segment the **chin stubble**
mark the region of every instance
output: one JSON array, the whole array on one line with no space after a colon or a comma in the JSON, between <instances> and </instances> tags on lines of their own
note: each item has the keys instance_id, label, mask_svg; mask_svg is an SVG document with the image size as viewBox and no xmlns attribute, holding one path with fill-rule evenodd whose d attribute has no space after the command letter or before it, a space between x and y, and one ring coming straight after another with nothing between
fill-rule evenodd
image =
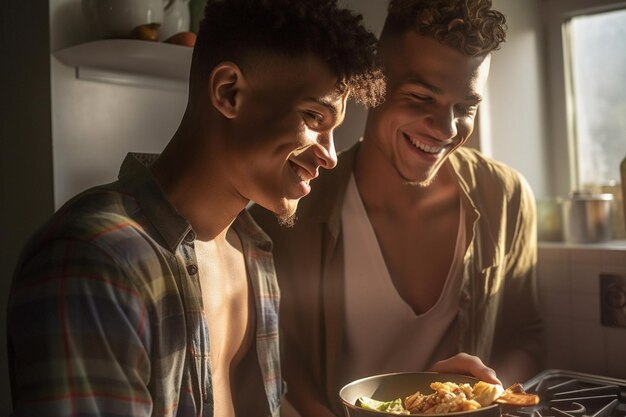
<instances>
[{"instance_id":1,"label":"chin stubble","mask_svg":"<svg viewBox=\"0 0 626 417\"><path fill-rule=\"evenodd\" d=\"M403 181L402 184L408 186L423 188L425 188L431 185L435 178L435 177L428 179L424 181Z\"/></svg>"},{"instance_id":2,"label":"chin stubble","mask_svg":"<svg viewBox=\"0 0 626 417\"><path fill-rule=\"evenodd\" d=\"M291 213L293 214L285 214L277 215L276 217L278 221L279 225L283 226L284 227L290 228L294 226L297 219L297 217L295 213Z\"/></svg>"},{"instance_id":3,"label":"chin stubble","mask_svg":"<svg viewBox=\"0 0 626 417\"><path fill-rule=\"evenodd\" d=\"M439 173L437 172L436 174L425 180L421 181L415 181L406 179L401 183L404 185L415 187L425 188L431 185L437 177ZM398 174L402 177L402 173L398 170Z\"/></svg>"}]
</instances>

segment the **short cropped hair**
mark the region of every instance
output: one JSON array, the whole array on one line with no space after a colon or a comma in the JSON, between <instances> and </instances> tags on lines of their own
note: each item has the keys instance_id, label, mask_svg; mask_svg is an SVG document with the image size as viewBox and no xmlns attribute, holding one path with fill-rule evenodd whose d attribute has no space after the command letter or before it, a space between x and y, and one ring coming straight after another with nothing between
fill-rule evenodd
<instances>
[{"instance_id":1,"label":"short cropped hair","mask_svg":"<svg viewBox=\"0 0 626 417\"><path fill-rule=\"evenodd\" d=\"M431 37L439 42L471 56L485 55L499 48L501 43L505 41L506 29L506 20L504 14L492 9L492 0L390 0L387 17L381 39L400 35L409 30L414 30L417 34Z\"/></svg>"},{"instance_id":2,"label":"short cropped hair","mask_svg":"<svg viewBox=\"0 0 626 417\"><path fill-rule=\"evenodd\" d=\"M251 53L279 54L289 57L295 57L308 53L316 54L338 78L338 91L343 92L348 88L353 98L367 106L373 106L382 101L385 88L384 77L376 56L377 38L361 25L362 16L338 7L337 0L207 0L204 17L200 25L192 62L192 77L207 77L215 66L221 62L228 61L244 66Z\"/></svg>"}]
</instances>

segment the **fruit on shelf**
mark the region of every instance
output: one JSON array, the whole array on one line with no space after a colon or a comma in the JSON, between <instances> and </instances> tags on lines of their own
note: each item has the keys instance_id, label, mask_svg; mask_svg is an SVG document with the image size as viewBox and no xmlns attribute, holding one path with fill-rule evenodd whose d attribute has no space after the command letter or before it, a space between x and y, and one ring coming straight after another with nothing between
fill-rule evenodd
<instances>
[{"instance_id":1,"label":"fruit on shelf","mask_svg":"<svg viewBox=\"0 0 626 417\"><path fill-rule=\"evenodd\" d=\"M188 31L183 31L185 32L180 32L173 35L164 41L166 43L170 43L184 46L193 47L196 41L196 34Z\"/></svg>"},{"instance_id":2,"label":"fruit on shelf","mask_svg":"<svg viewBox=\"0 0 626 417\"><path fill-rule=\"evenodd\" d=\"M131 33L131 37L134 39L152 41L158 41L159 37L159 33L158 31L160 24L158 23L152 23L140 25L134 28Z\"/></svg>"}]
</instances>

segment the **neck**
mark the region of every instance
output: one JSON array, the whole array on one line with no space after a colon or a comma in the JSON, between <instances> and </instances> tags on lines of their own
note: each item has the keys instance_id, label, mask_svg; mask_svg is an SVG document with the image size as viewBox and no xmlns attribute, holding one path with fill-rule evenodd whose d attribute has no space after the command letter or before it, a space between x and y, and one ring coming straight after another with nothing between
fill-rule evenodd
<instances>
[{"instance_id":1,"label":"neck","mask_svg":"<svg viewBox=\"0 0 626 417\"><path fill-rule=\"evenodd\" d=\"M196 122L186 113L179 128L152 168L153 175L169 201L184 218L188 221L200 240L211 240L224 238L229 227L249 201L239 194L230 181L228 172L219 149L217 138L211 131L206 123Z\"/></svg>"},{"instance_id":2,"label":"neck","mask_svg":"<svg viewBox=\"0 0 626 417\"><path fill-rule=\"evenodd\" d=\"M366 136L357 153L354 170L355 180L362 199L368 211L377 209L392 212L406 213L440 203L444 199L458 195L458 188L452 171L447 162L442 165L436 177L428 185L420 185L408 184L397 171L392 162L377 146L376 141L368 140Z\"/></svg>"}]
</instances>

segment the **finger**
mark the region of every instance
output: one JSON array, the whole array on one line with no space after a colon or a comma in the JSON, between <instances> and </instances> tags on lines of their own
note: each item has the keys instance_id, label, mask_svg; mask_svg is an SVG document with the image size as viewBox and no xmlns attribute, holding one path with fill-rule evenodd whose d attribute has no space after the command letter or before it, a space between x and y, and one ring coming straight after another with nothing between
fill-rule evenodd
<instances>
[{"instance_id":1,"label":"finger","mask_svg":"<svg viewBox=\"0 0 626 417\"><path fill-rule=\"evenodd\" d=\"M502 385L502 383L497 377L496 373L493 369L483 365L482 367L477 367L472 370L472 375L481 380L489 383Z\"/></svg>"},{"instance_id":2,"label":"finger","mask_svg":"<svg viewBox=\"0 0 626 417\"><path fill-rule=\"evenodd\" d=\"M470 355L464 353L460 353L448 359L437 362L429 369L432 371L442 373L456 373L470 375L486 382L493 383L501 385L501 381L498 379L494 370L486 366L478 357Z\"/></svg>"}]
</instances>

